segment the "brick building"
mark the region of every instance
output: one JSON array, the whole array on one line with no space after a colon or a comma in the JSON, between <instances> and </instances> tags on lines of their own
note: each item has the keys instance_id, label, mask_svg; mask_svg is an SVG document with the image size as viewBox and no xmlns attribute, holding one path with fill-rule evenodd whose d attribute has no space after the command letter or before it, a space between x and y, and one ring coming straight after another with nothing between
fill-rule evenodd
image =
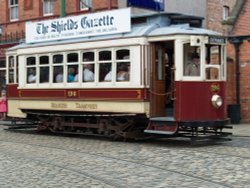
<instances>
[{"instance_id":1,"label":"brick building","mask_svg":"<svg viewBox=\"0 0 250 188\"><path fill-rule=\"evenodd\" d=\"M224 23L225 28L227 29L229 38L228 51L228 56L231 60L228 64L228 95L228 103L232 105L232 113L238 121L241 120L241 122L250 122L250 87L249 83L250 77L250 30L249 22L250 18L250 0L238 0L236 6L235 6L230 19Z\"/></svg>"}]
</instances>

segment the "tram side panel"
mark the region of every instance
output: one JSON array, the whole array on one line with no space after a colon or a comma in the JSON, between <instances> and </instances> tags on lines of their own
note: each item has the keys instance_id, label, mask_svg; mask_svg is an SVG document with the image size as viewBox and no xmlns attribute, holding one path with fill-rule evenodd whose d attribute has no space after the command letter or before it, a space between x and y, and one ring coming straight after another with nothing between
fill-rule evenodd
<instances>
[{"instance_id":1,"label":"tram side panel","mask_svg":"<svg viewBox=\"0 0 250 188\"><path fill-rule=\"evenodd\" d=\"M176 82L175 84L176 88L175 115L176 120L180 122L193 122L198 121L202 122L215 121L222 121L226 119L225 92L225 82ZM217 108L212 105L212 100L213 95L219 95L222 99L223 103L221 107Z\"/></svg>"}]
</instances>

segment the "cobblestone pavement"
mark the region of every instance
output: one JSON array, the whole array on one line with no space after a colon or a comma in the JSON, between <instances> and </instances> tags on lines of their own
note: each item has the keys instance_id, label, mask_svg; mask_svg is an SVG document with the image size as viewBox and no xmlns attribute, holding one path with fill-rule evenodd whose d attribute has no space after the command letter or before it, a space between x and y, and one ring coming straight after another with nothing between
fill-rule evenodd
<instances>
[{"instance_id":1,"label":"cobblestone pavement","mask_svg":"<svg viewBox=\"0 0 250 188\"><path fill-rule=\"evenodd\" d=\"M199 187L209 188L220 187L250 187L250 137L233 137L232 141L216 144L211 144L191 145L187 140L165 140L167 139L133 142L114 142L103 138L87 136L58 136L46 134L38 134L33 131L5 131L0 125L0 188L15 188L19 187L30 188L53 188L57 187L64 188L72 188L76 187L81 188L90 187L97 188L102 187L107 188L116 187L145 188L188 187L192 188Z\"/></svg>"}]
</instances>

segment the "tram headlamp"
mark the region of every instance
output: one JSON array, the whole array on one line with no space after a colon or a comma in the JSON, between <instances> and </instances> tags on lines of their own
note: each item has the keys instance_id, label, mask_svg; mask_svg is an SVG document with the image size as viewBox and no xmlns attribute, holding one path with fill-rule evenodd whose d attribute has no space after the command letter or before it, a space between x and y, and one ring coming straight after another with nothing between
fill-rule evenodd
<instances>
[{"instance_id":1,"label":"tram headlamp","mask_svg":"<svg viewBox=\"0 0 250 188\"><path fill-rule=\"evenodd\" d=\"M222 100L222 99L219 95L215 94L216 95L213 95L211 100L213 107L217 108L221 107L223 103Z\"/></svg>"}]
</instances>

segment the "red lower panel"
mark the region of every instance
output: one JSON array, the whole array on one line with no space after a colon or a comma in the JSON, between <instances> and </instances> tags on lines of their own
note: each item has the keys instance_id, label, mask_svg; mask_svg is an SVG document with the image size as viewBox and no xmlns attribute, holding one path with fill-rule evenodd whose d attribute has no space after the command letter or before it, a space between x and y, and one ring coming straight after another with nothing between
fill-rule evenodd
<instances>
[{"instance_id":1,"label":"red lower panel","mask_svg":"<svg viewBox=\"0 0 250 188\"><path fill-rule=\"evenodd\" d=\"M17 89L17 85L8 85L7 88L7 97L10 98L15 98L36 99L65 99L69 98L74 99L91 99L100 100L113 99L144 100L145 98L145 90L143 89L89 89L85 90L79 89L21 89Z\"/></svg>"}]
</instances>

